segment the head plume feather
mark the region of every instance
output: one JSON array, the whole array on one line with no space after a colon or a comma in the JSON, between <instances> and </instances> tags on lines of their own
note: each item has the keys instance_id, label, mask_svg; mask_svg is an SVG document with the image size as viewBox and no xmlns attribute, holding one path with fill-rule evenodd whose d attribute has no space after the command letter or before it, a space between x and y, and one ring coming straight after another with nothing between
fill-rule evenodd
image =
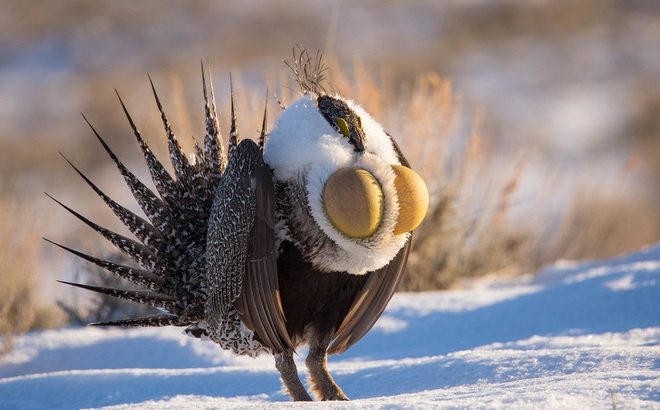
<instances>
[{"instance_id":1,"label":"head plume feather","mask_svg":"<svg viewBox=\"0 0 660 410\"><path fill-rule=\"evenodd\" d=\"M303 93L325 94L327 93L323 85L326 79L325 74L328 68L322 60L322 55L318 50L315 57L312 57L303 46L297 45L293 50L293 62L285 60L284 63L291 69L300 88Z\"/></svg>"}]
</instances>

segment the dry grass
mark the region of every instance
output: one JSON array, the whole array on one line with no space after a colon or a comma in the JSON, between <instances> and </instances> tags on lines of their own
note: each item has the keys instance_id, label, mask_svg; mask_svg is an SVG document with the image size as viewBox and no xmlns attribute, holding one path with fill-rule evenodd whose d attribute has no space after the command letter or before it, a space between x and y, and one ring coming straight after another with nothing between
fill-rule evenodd
<instances>
[{"instance_id":1,"label":"dry grass","mask_svg":"<svg viewBox=\"0 0 660 410\"><path fill-rule=\"evenodd\" d=\"M0 359L13 347L13 336L37 328L45 328L57 326L63 323L60 313L55 306L43 306L41 290L38 280L37 271L41 241L39 230L37 229L38 223L33 214L22 204L17 201L8 188L0 186L0 262L0 321L0 335L2 339L0 347Z\"/></svg>"}]
</instances>

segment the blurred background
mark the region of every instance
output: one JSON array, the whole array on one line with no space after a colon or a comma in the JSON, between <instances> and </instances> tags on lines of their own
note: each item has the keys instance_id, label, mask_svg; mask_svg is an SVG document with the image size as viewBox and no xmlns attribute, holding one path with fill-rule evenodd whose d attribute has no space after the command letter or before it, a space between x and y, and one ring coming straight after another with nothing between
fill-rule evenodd
<instances>
[{"instance_id":1,"label":"blurred background","mask_svg":"<svg viewBox=\"0 0 660 410\"><path fill-rule=\"evenodd\" d=\"M76 302L81 294L55 282L55 278L91 281L89 268L41 240L42 236L103 256L111 250L87 228L42 193L47 192L103 225L123 231L112 214L57 153L62 152L113 198L137 211L123 181L81 117L81 111L121 157L140 177L149 178L113 90L118 90L146 138L163 155L163 135L146 74L151 74L176 132L189 150L191 135L204 136L200 61L210 62L226 137L230 71L236 84L242 137L257 137L265 90L269 86L273 114L278 110L275 99L290 102L296 90L282 61L291 58L294 44L302 44L312 53L321 50L330 66L329 76L337 90L364 105L396 138L431 188L434 206L418 232L403 290L428 290L459 286L473 276L528 274L557 259L609 258L660 240L660 5L658 1L487 0L241 1L17 1L0 0L0 281L0 333L54 325L90 316ZM63 299L68 317L54 306ZM24 309L29 304L44 308Z\"/></svg>"}]
</instances>

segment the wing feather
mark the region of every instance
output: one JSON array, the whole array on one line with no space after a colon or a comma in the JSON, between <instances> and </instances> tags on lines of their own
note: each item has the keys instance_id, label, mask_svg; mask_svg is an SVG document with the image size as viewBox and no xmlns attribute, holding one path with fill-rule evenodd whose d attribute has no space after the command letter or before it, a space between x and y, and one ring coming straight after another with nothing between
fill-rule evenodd
<instances>
[{"instance_id":1,"label":"wing feather","mask_svg":"<svg viewBox=\"0 0 660 410\"><path fill-rule=\"evenodd\" d=\"M280 299L277 272L277 252L274 229L275 219L274 188L271 173L264 161L258 146L252 140L243 140L236 148L228 163L214 202L207 241L208 256L207 272L210 289L208 311L211 326L221 327L221 319L232 306L237 310L244 324L253 331L266 346L277 351L294 351L286 329L284 316Z\"/></svg>"},{"instance_id":2,"label":"wing feather","mask_svg":"<svg viewBox=\"0 0 660 410\"><path fill-rule=\"evenodd\" d=\"M395 292L401 279L411 246L412 236L391 262L384 267L371 273L369 278L358 295L342 324L335 334L334 340L327 350L328 355L342 353L352 346L364 336L373 326L379 318Z\"/></svg>"},{"instance_id":3,"label":"wing feather","mask_svg":"<svg viewBox=\"0 0 660 410\"><path fill-rule=\"evenodd\" d=\"M255 220L250 237L245 277L243 283L243 290L236 304L246 323L262 324L257 333L268 346L280 352L292 352L294 348L286 329L284 316L280 298L277 271L277 252L275 238L275 208L274 186L271 173L266 164L261 160L255 168L255 193L256 207ZM249 295L253 298L243 298L242 295Z\"/></svg>"}]
</instances>

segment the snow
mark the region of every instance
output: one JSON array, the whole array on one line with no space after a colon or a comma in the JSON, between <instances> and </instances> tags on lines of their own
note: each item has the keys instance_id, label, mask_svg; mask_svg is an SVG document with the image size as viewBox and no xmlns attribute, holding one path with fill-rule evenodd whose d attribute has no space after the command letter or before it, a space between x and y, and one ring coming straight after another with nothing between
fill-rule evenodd
<instances>
[{"instance_id":1,"label":"snow","mask_svg":"<svg viewBox=\"0 0 660 410\"><path fill-rule=\"evenodd\" d=\"M330 358L330 369L339 385L353 401L346 403L314 403L315 408L526 408L660 408L660 244L630 255L609 261L582 263L561 261L532 276L522 278L479 280L462 290L395 295L386 312L371 332L345 354ZM303 408L304 404L292 403L282 389L272 358L265 356L254 359L236 357L211 344L186 337L177 329L132 329L72 328L37 332L20 337L15 348L0 369L0 408L161 408L165 409L270 407L290 409ZM305 352L301 352L298 361L300 373L305 374L303 361Z\"/></svg>"}]
</instances>

